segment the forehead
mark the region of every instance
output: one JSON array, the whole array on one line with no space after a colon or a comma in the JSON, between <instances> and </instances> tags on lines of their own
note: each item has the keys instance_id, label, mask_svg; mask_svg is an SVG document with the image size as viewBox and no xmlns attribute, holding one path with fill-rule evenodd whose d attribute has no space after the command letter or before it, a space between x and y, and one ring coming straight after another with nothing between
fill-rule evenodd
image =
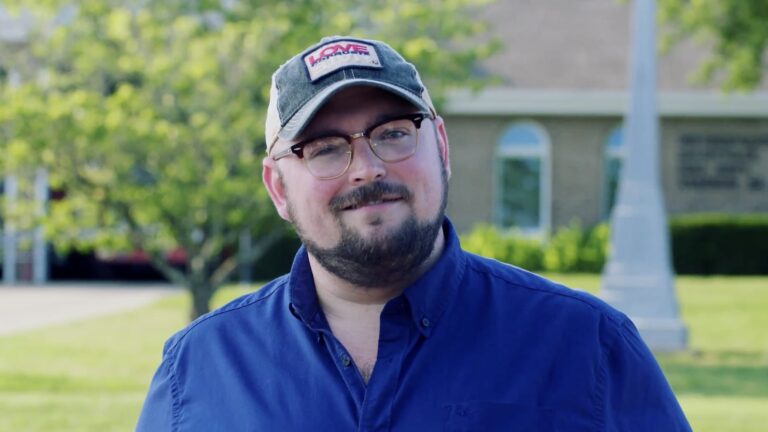
<instances>
[{"instance_id":1,"label":"forehead","mask_svg":"<svg viewBox=\"0 0 768 432\"><path fill-rule=\"evenodd\" d=\"M341 90L327 101L310 122L302 135L307 135L319 130L331 128L336 129L345 129L346 127L361 128L368 126L370 122L375 120L379 117L413 112L418 109L405 100L387 91L375 87L365 86L357 86Z\"/></svg>"}]
</instances>

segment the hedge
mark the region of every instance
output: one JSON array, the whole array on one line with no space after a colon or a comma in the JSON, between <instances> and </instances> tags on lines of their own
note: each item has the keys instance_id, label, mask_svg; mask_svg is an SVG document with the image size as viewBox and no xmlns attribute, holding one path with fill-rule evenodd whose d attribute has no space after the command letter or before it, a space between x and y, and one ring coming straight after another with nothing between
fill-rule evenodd
<instances>
[{"instance_id":1,"label":"hedge","mask_svg":"<svg viewBox=\"0 0 768 432\"><path fill-rule=\"evenodd\" d=\"M679 274L709 275L714 274L768 274L768 214L731 215L727 214L696 214L672 217L669 225L674 269ZM503 230L488 224L481 224L462 236L462 246L468 251L517 265L532 271L575 272L600 272L607 258L607 248L609 240L609 226L604 223L588 228L582 228L578 221L574 221L570 225L560 228L547 238L535 238L524 235L515 230Z\"/></svg>"},{"instance_id":2,"label":"hedge","mask_svg":"<svg viewBox=\"0 0 768 432\"><path fill-rule=\"evenodd\" d=\"M674 267L678 273L707 275L714 274L768 274L768 214L731 215L717 214L700 214L674 218L670 222Z\"/></svg>"},{"instance_id":3,"label":"hedge","mask_svg":"<svg viewBox=\"0 0 768 432\"><path fill-rule=\"evenodd\" d=\"M513 264L531 271L578 272L599 272L605 262L608 239L608 227L604 224L598 225L590 229L583 229L577 220L558 230L550 238L533 237L514 230L502 230L490 224L479 224L470 232L461 237L462 247L467 251Z\"/></svg>"}]
</instances>

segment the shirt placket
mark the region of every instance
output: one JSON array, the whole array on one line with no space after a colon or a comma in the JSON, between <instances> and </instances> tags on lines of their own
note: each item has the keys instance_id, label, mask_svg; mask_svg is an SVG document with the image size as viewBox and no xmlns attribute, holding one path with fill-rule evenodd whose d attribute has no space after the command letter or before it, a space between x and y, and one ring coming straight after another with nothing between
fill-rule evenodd
<instances>
[{"instance_id":1,"label":"shirt placket","mask_svg":"<svg viewBox=\"0 0 768 432\"><path fill-rule=\"evenodd\" d=\"M360 411L359 432L382 432L390 430L392 406L400 384L403 362L412 344L412 340L416 332L408 314L404 298L400 297L387 304L381 315L377 361L366 390L362 406Z\"/></svg>"},{"instance_id":2,"label":"shirt placket","mask_svg":"<svg viewBox=\"0 0 768 432\"><path fill-rule=\"evenodd\" d=\"M332 356L341 376L358 408L358 432L381 432L389 430L391 411L399 383L403 360L407 353L413 337L417 333L408 315L404 299L398 298L387 305L381 315L377 360L368 384L366 385L351 356L345 348L328 330L322 331L328 353Z\"/></svg>"}]
</instances>

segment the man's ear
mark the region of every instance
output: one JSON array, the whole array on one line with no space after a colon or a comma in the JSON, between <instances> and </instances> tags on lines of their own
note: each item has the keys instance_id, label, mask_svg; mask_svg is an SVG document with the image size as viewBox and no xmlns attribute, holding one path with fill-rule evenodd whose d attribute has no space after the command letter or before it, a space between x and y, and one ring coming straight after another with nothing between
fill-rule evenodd
<instances>
[{"instance_id":1,"label":"man's ear","mask_svg":"<svg viewBox=\"0 0 768 432\"><path fill-rule=\"evenodd\" d=\"M448 179L450 179L451 173L449 150L449 143L444 121L441 116L436 116L433 121L435 126L437 141L438 139L438 148L440 152L441 159L444 165Z\"/></svg>"},{"instance_id":2,"label":"man's ear","mask_svg":"<svg viewBox=\"0 0 768 432\"><path fill-rule=\"evenodd\" d=\"M288 202L286 197L285 186L283 180L282 175L276 165L276 161L267 155L263 160L262 180L273 203L280 217L287 221L291 222L290 216L288 210Z\"/></svg>"}]
</instances>

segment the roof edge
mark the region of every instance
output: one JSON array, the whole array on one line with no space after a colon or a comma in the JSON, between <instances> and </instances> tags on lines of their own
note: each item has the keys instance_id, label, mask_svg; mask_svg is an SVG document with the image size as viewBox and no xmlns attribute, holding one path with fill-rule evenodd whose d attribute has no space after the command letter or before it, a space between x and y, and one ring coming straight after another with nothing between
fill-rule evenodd
<instances>
[{"instance_id":1,"label":"roof edge","mask_svg":"<svg viewBox=\"0 0 768 432\"><path fill-rule=\"evenodd\" d=\"M629 93L624 91L576 90L530 90L507 88L488 88L477 92L469 90L456 90L448 92L443 111L447 114L476 116L493 115L599 116L623 116L629 107ZM768 118L768 92L757 92L746 94L727 94L711 91L713 92L658 92L659 115L665 117Z\"/></svg>"}]
</instances>

